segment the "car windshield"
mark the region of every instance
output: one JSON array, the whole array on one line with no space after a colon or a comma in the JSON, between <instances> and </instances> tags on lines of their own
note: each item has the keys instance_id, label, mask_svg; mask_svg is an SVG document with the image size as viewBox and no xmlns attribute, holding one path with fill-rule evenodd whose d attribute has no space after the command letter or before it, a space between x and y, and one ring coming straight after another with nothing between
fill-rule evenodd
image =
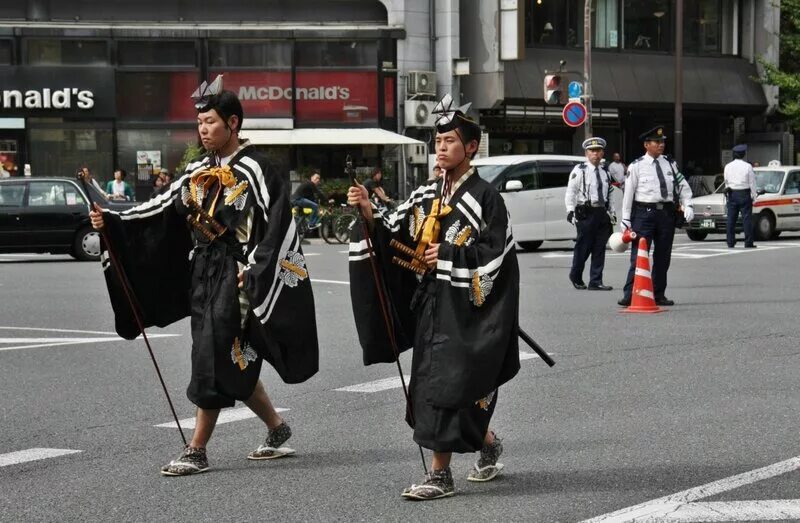
<instances>
[{"instance_id":1,"label":"car windshield","mask_svg":"<svg viewBox=\"0 0 800 523\"><path fill-rule=\"evenodd\" d=\"M784 171L772 171L760 170L755 172L755 180L758 192L763 191L768 194L773 193L779 193L784 176Z\"/></svg>"},{"instance_id":2,"label":"car windshield","mask_svg":"<svg viewBox=\"0 0 800 523\"><path fill-rule=\"evenodd\" d=\"M497 179L498 175L506 169L509 165L479 165L481 166L476 166L479 176L487 182L491 184Z\"/></svg>"}]
</instances>

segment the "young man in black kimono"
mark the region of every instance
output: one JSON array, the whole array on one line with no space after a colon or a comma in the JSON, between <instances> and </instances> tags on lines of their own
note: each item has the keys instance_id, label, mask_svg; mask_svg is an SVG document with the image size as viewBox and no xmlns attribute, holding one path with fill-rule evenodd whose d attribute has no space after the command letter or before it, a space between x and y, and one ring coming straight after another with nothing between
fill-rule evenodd
<instances>
[{"instance_id":1,"label":"young man in black kimono","mask_svg":"<svg viewBox=\"0 0 800 523\"><path fill-rule=\"evenodd\" d=\"M140 306L145 325L164 326L191 315L192 373L186 396L197 406L195 434L180 456L161 469L163 475L180 476L204 472L210 469L205 451L221 409L242 401L267 424L266 442L246 457L253 460L272 459L295 453L284 444L292 432L274 408L259 378L262 360L266 359L287 383L299 383L311 377L318 369L318 349L312 290L292 218L284 181L249 143L238 139L243 117L242 106L235 94L221 89L220 77L210 86L204 84L195 94L198 132L207 154L187 167L184 175L170 184L163 193L133 209L118 213L107 210L91 212L94 228L106 228L106 234L126 272ZM131 340L140 333L104 251L103 266L119 334Z\"/></svg>"},{"instance_id":2,"label":"young man in black kimono","mask_svg":"<svg viewBox=\"0 0 800 523\"><path fill-rule=\"evenodd\" d=\"M503 449L499 438L488 426L496 405L498 387L513 377L519 370L518 326L519 273L509 217L501 195L469 166L480 141L480 128L459 109L452 108L449 94L437 107L436 158L444 174L441 178L417 189L393 212L384 216L369 202L366 189L360 185L349 188L348 203L361 209L367 222L385 293L390 303L393 333L400 351L414 346L407 417L417 444L434 451L430 472L421 485L413 485L401 494L408 499L429 500L454 495L454 480L449 466L452 453L481 452L467 480L479 482L493 480L503 467L497 461ZM377 299L377 291L371 275L369 245L360 228L355 226L350 251L351 296L365 364L395 361ZM398 249L393 241L405 244L409 249ZM408 259L392 262L394 256Z\"/></svg>"}]
</instances>

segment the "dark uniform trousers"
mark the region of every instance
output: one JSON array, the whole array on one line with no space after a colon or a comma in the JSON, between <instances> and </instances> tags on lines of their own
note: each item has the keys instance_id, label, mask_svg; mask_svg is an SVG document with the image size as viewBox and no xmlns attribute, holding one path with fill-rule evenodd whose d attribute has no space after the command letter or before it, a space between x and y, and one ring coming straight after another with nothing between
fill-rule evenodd
<instances>
[{"instance_id":1,"label":"dark uniform trousers","mask_svg":"<svg viewBox=\"0 0 800 523\"><path fill-rule=\"evenodd\" d=\"M735 229L736 221L740 212L742 216L745 240L745 245L749 246L753 245L752 202L751 192L747 189L742 190L734 190L730 191L727 203L727 224L726 222L727 244L730 248L736 244L735 233Z\"/></svg>"},{"instance_id":2,"label":"dark uniform trousers","mask_svg":"<svg viewBox=\"0 0 800 523\"><path fill-rule=\"evenodd\" d=\"M591 254L591 258L589 285L602 285L602 280L605 258L606 244L611 234L611 227L610 218L604 207L591 207L588 215L585 219L576 221L577 237L573 255L572 267L570 273L570 279L575 282L582 282L585 263Z\"/></svg>"},{"instance_id":3,"label":"dark uniform trousers","mask_svg":"<svg viewBox=\"0 0 800 523\"><path fill-rule=\"evenodd\" d=\"M656 208L656 204L641 204L634 202L632 210L631 229L641 236L647 238L649 246L653 246L653 264L651 272L655 298L659 299L664 297L667 284L667 273L670 265L672 248L675 231L675 209L673 203L664 203L662 209ZM638 239L632 245L629 271L624 289L624 296L627 300L631 298L638 251Z\"/></svg>"}]
</instances>

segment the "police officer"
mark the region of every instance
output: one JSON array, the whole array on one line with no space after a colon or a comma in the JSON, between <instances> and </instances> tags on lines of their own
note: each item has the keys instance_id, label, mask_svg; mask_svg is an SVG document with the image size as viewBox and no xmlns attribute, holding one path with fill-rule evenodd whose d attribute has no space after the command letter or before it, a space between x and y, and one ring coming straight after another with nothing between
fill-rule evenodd
<instances>
[{"instance_id":1,"label":"police officer","mask_svg":"<svg viewBox=\"0 0 800 523\"><path fill-rule=\"evenodd\" d=\"M583 272L586 260L592 256L588 290L612 290L611 286L604 285L602 279L605 257L606 243L611 233L613 208L610 204L611 184L615 180L602 162L606 141L602 138L596 137L585 140L582 145L588 160L575 166L570 175L565 197L567 220L577 227L577 236L569 278L575 289L587 289L586 285L583 281Z\"/></svg>"},{"instance_id":2,"label":"police officer","mask_svg":"<svg viewBox=\"0 0 800 523\"><path fill-rule=\"evenodd\" d=\"M680 204L686 222L690 222L694 215L691 203L692 193L688 184L672 159L663 154L666 137L662 126L656 126L638 137L643 141L646 154L635 160L629 166L624 190L621 226L623 231L629 228L645 238L654 246L652 276L656 304L663 306L671 306L675 303L665 296L665 292L675 230L680 215L676 203ZM638 249L634 248L631 251L630 267L622 298L617 303L622 306L630 305Z\"/></svg>"},{"instance_id":3,"label":"police officer","mask_svg":"<svg viewBox=\"0 0 800 523\"><path fill-rule=\"evenodd\" d=\"M753 240L752 205L757 196L757 190L755 180L755 174L752 166L743 160L746 154L747 148L746 143L734 146L732 150L734 160L727 164L724 169L724 180L726 184L727 206L727 244L729 248L733 248L736 242L735 235L735 225L740 211L742 216L745 240L745 248L755 248Z\"/></svg>"}]
</instances>

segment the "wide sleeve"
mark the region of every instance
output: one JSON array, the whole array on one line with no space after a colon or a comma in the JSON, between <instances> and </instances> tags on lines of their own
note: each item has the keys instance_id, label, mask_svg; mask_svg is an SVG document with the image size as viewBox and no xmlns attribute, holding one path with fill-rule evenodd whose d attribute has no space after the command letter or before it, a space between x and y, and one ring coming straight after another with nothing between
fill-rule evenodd
<instances>
[{"instance_id":1,"label":"wide sleeve","mask_svg":"<svg viewBox=\"0 0 800 523\"><path fill-rule=\"evenodd\" d=\"M394 256L406 258L389 244L395 240L409 247L413 246L412 233L416 232L417 222L421 223L425 200L435 196L436 184L418 189L392 212L383 215L373 204L374 227L370 230L365 227L363 219L359 218L352 228L349 255L350 290L353 315L365 365L397 360L391 343L401 352L411 347L414 338L415 321L411 306L412 297L418 284L416 274L391 262Z\"/></svg>"},{"instance_id":2,"label":"wide sleeve","mask_svg":"<svg viewBox=\"0 0 800 523\"><path fill-rule=\"evenodd\" d=\"M183 217L174 205L180 193L180 184L174 183L167 192L123 212L104 210L103 214L105 225L102 247L101 262L115 319L116 332L123 338L134 340L140 333L120 279L127 280L145 327L153 326L164 327L189 315L190 260L189 256L192 246L190 233ZM112 256L122 270L121 275L112 262Z\"/></svg>"},{"instance_id":3,"label":"wide sleeve","mask_svg":"<svg viewBox=\"0 0 800 523\"><path fill-rule=\"evenodd\" d=\"M249 334L255 344L265 348L268 360L286 383L303 382L318 371L318 341L314 301L309 272L296 230L286 187L281 176L274 172L265 161L244 155L234 167L247 177L254 207L253 226L246 253L247 263L244 270L244 287L254 318Z\"/></svg>"}]
</instances>

